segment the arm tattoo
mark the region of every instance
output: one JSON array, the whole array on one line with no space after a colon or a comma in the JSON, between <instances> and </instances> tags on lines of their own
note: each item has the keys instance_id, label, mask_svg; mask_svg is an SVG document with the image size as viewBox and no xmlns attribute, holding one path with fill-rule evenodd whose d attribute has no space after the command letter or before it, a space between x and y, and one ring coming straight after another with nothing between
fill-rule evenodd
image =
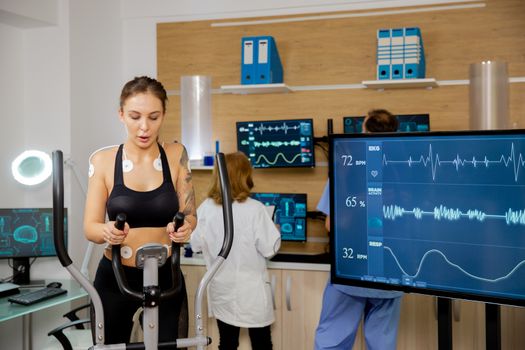
<instances>
[{"instance_id":1,"label":"arm tattoo","mask_svg":"<svg viewBox=\"0 0 525 350\"><path fill-rule=\"evenodd\" d=\"M184 204L184 208L183 212L185 216L190 215L196 216L195 193L192 184L192 177L191 172L188 165L189 160L186 148L183 148L183 151L180 160L181 171L185 172L184 173L184 180L183 185L181 189Z\"/></svg>"},{"instance_id":2,"label":"arm tattoo","mask_svg":"<svg viewBox=\"0 0 525 350\"><path fill-rule=\"evenodd\" d=\"M188 166L188 161L189 161L187 152L185 148L184 148L181 156L180 163L182 170L186 172L185 180L186 184L190 183L192 181L192 177L191 172Z\"/></svg>"},{"instance_id":3,"label":"arm tattoo","mask_svg":"<svg viewBox=\"0 0 525 350\"><path fill-rule=\"evenodd\" d=\"M183 148L183 151L180 160L180 164L183 168L188 169L188 159L189 161L188 155L186 149L187 148Z\"/></svg>"},{"instance_id":4,"label":"arm tattoo","mask_svg":"<svg viewBox=\"0 0 525 350\"><path fill-rule=\"evenodd\" d=\"M186 215L195 215L195 199L194 190L192 187L191 189L186 195L184 206L183 214Z\"/></svg>"}]
</instances>

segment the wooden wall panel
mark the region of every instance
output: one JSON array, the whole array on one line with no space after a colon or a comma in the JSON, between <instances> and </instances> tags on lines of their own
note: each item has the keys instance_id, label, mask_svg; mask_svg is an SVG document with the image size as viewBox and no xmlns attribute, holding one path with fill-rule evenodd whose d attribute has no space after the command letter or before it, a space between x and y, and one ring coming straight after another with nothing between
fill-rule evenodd
<instances>
[{"instance_id":1,"label":"wooden wall panel","mask_svg":"<svg viewBox=\"0 0 525 350\"><path fill-rule=\"evenodd\" d=\"M427 64L427 76L442 80L468 79L469 64L489 59L509 62L509 76L525 77L525 2L520 0L488 0L485 7L480 8L387 15L220 27L210 26L227 20L168 23L158 24L157 35L158 77L171 92L167 121L162 133L163 140L180 139L180 101L177 92L180 87L180 77L184 75L208 75L212 77L212 87L217 90L221 85L236 85L240 83L241 37L255 35L271 35L275 37L284 69L285 83L291 86L349 84L375 79L376 29L419 25L422 31ZM325 136L328 117L334 119L334 132L342 132L342 116L363 115L371 108L386 108L397 114L430 113L432 130L454 130L467 129L469 125L469 87L464 85L423 89L395 89L382 91L359 89L299 91L281 94L234 95L214 93L212 97L212 138L219 140L223 152L236 151L235 121L241 121L312 117L314 121L314 136ZM308 192L308 210L314 210L321 193L328 169L325 165L312 169L255 169L256 191ZM510 114L515 126L525 127L525 83L510 84ZM204 198L211 172L194 171L198 203ZM313 237L327 237L321 225L315 223L309 226L308 234ZM323 151L316 146L317 164L326 165L327 160ZM262 19L293 18L297 16L261 18Z\"/></svg>"},{"instance_id":2,"label":"wooden wall panel","mask_svg":"<svg viewBox=\"0 0 525 350\"><path fill-rule=\"evenodd\" d=\"M508 62L511 76L525 76L525 22L523 18L525 3L520 0L488 0L483 8L346 18L224 27L209 26L222 21L204 21L177 23L163 23L158 25L158 74L169 90L178 90L181 75L203 74L213 76L214 86L239 84L241 37L255 35L271 35L275 37L284 69L285 82L290 85L347 84L375 78L376 29L419 25L422 31L427 63L427 76L441 80L468 79L468 64L485 60L499 60Z\"/></svg>"}]
</instances>

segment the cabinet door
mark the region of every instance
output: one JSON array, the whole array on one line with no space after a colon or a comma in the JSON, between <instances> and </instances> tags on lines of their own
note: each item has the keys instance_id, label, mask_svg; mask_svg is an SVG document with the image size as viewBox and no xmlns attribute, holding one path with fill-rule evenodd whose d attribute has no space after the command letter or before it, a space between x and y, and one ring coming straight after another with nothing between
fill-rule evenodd
<instances>
[{"instance_id":1,"label":"cabinet door","mask_svg":"<svg viewBox=\"0 0 525 350\"><path fill-rule=\"evenodd\" d=\"M437 306L435 297L417 294L404 294L402 299L400 321L398 332L397 349L426 349L430 350L437 349L438 342L437 339ZM464 349L459 346L458 349Z\"/></svg>"},{"instance_id":2,"label":"cabinet door","mask_svg":"<svg viewBox=\"0 0 525 350\"><path fill-rule=\"evenodd\" d=\"M525 308L521 307L501 306L501 349L525 349L525 333L523 330L523 324L525 324Z\"/></svg>"},{"instance_id":3,"label":"cabinet door","mask_svg":"<svg viewBox=\"0 0 525 350\"><path fill-rule=\"evenodd\" d=\"M195 298L199 284L206 271L206 266L186 265L182 265L181 268L185 281L186 285L188 302L188 309L189 337L195 337L195 312L194 308ZM202 309L203 314L204 324L207 328L205 333L211 336L209 331L210 327L206 325L208 324L207 319L208 312L207 307L207 302L206 295L204 295Z\"/></svg>"},{"instance_id":4,"label":"cabinet door","mask_svg":"<svg viewBox=\"0 0 525 350\"><path fill-rule=\"evenodd\" d=\"M328 277L328 272L312 271L288 270L282 270L282 295L281 306L282 310L281 315L281 349L313 349L315 333L319 320L322 302L322 296Z\"/></svg>"},{"instance_id":5,"label":"cabinet door","mask_svg":"<svg viewBox=\"0 0 525 350\"><path fill-rule=\"evenodd\" d=\"M282 307L283 303L282 296L282 271L277 269L269 269L269 275L270 281L272 288L272 299L274 307L274 311L275 321L271 327L273 350L279 350L284 349L281 344L282 344L282 338L283 334L282 329Z\"/></svg>"},{"instance_id":6,"label":"cabinet door","mask_svg":"<svg viewBox=\"0 0 525 350\"><path fill-rule=\"evenodd\" d=\"M463 300L453 300L452 309L452 316L453 320L452 324L453 344L453 349L465 349L480 350L485 349L485 311L484 313L485 304L481 302L475 302Z\"/></svg>"}]
</instances>

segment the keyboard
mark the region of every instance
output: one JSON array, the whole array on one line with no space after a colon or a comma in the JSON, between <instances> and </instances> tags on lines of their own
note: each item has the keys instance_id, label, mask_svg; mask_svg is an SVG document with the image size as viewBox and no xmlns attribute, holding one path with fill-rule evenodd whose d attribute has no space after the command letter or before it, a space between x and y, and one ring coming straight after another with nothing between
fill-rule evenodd
<instances>
[{"instance_id":1,"label":"keyboard","mask_svg":"<svg viewBox=\"0 0 525 350\"><path fill-rule=\"evenodd\" d=\"M60 288L54 288L46 287L40 289L10 297L8 299L9 302L25 305L30 305L55 297L67 293L67 290Z\"/></svg>"}]
</instances>

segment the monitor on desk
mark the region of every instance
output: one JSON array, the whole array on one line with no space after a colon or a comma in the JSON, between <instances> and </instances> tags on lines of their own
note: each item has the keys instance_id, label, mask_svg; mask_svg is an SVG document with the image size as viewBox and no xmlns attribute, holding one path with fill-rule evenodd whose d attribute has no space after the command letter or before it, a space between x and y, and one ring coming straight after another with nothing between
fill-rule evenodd
<instances>
[{"instance_id":1,"label":"monitor on desk","mask_svg":"<svg viewBox=\"0 0 525 350\"><path fill-rule=\"evenodd\" d=\"M0 259L13 259L13 282L19 284L30 284L30 258L56 256L56 252L54 247L53 228L53 212L52 208L4 208L0 210ZM65 237L67 237L67 209L64 209L64 229Z\"/></svg>"},{"instance_id":2,"label":"monitor on desk","mask_svg":"<svg viewBox=\"0 0 525 350\"><path fill-rule=\"evenodd\" d=\"M251 197L261 202L267 206L274 206L273 215L273 221L280 227L281 237L281 241L306 242L306 231L307 195L304 193L272 193L252 192Z\"/></svg>"},{"instance_id":3,"label":"monitor on desk","mask_svg":"<svg viewBox=\"0 0 525 350\"><path fill-rule=\"evenodd\" d=\"M315 167L314 152L313 123L313 119L290 119L288 120L276 120L262 121L236 122L237 134L237 142L238 150L246 154L254 168Z\"/></svg>"}]
</instances>

